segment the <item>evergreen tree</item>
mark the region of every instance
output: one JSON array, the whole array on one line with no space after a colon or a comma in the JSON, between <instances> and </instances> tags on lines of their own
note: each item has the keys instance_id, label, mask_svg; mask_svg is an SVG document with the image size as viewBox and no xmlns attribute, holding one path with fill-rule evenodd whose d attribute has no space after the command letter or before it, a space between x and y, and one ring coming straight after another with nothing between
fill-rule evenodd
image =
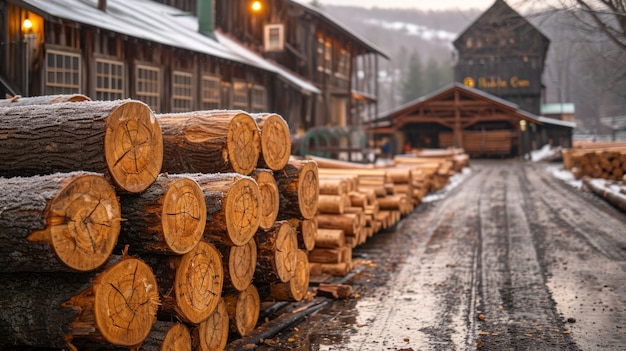
<instances>
[{"instance_id":1,"label":"evergreen tree","mask_svg":"<svg viewBox=\"0 0 626 351\"><path fill-rule=\"evenodd\" d=\"M411 55L409 62L408 72L404 81L403 88L403 102L406 103L424 95L423 72L422 63L418 52L414 51Z\"/></svg>"}]
</instances>

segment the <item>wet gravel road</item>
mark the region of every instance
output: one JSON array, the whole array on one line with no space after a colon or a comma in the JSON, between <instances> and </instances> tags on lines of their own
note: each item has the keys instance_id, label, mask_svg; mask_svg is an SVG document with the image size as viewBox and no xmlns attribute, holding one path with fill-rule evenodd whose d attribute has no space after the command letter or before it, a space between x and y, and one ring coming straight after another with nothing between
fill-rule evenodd
<instances>
[{"instance_id":1,"label":"wet gravel road","mask_svg":"<svg viewBox=\"0 0 626 351\"><path fill-rule=\"evenodd\" d=\"M378 234L354 251L354 260L370 260L377 265L362 266L349 282L357 293L355 298L333 302L327 307L311 315L303 322L284 332L281 339L272 349L327 350L626 350L626 216L589 193L575 189L547 171L548 165L499 160L495 161L473 161L471 169L460 184L436 201L422 204L392 230Z\"/></svg>"}]
</instances>

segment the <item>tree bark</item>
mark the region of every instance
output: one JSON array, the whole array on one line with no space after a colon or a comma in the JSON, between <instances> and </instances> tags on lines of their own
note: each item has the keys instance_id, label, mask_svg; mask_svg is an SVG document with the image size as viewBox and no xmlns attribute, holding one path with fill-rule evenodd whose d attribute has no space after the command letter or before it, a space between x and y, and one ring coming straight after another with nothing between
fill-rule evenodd
<instances>
[{"instance_id":1,"label":"tree bark","mask_svg":"<svg viewBox=\"0 0 626 351\"><path fill-rule=\"evenodd\" d=\"M194 180L187 177L160 175L152 186L139 195L124 195L120 197L122 212L122 217L126 220L122 223L121 234L118 241L118 248L129 245L131 250L144 253L173 254L179 255L191 251L202 238L206 223L206 205L202 190Z\"/></svg>"},{"instance_id":2,"label":"tree bark","mask_svg":"<svg viewBox=\"0 0 626 351\"><path fill-rule=\"evenodd\" d=\"M223 298L219 302L213 313L205 320L192 330L192 349L198 351L219 351L224 350L228 341L229 327L229 319Z\"/></svg>"},{"instance_id":3,"label":"tree bark","mask_svg":"<svg viewBox=\"0 0 626 351\"><path fill-rule=\"evenodd\" d=\"M320 229L339 229L343 230L346 236L355 236L357 232L360 227L358 221L358 215L349 213L345 213L341 215L323 214L319 214L317 217L318 221L318 225Z\"/></svg>"},{"instance_id":4,"label":"tree bark","mask_svg":"<svg viewBox=\"0 0 626 351\"><path fill-rule=\"evenodd\" d=\"M256 288L253 284L249 284L243 291L233 291L224 294L223 298L229 318L230 331L240 336L244 336L251 332L255 327L258 321L260 310L260 299L259 294Z\"/></svg>"},{"instance_id":5,"label":"tree bark","mask_svg":"<svg viewBox=\"0 0 626 351\"><path fill-rule=\"evenodd\" d=\"M255 119L260 129L261 139L261 154L258 163L258 168L268 168L274 171L282 170L287 164L289 160L291 151L291 136L287 122L280 116L276 114L266 113L252 114Z\"/></svg>"},{"instance_id":6,"label":"tree bark","mask_svg":"<svg viewBox=\"0 0 626 351\"><path fill-rule=\"evenodd\" d=\"M315 242L315 248L340 248L345 246L345 234L343 230L339 229L324 229L320 228Z\"/></svg>"},{"instance_id":7,"label":"tree bark","mask_svg":"<svg viewBox=\"0 0 626 351\"><path fill-rule=\"evenodd\" d=\"M250 240L242 246L232 246L220 244L215 244L223 259L224 281L224 285L223 290L233 290L242 291L253 281L257 260L257 249L255 240Z\"/></svg>"},{"instance_id":8,"label":"tree bark","mask_svg":"<svg viewBox=\"0 0 626 351\"><path fill-rule=\"evenodd\" d=\"M0 178L0 225L0 272L36 271L89 271L97 268L104 264L113 251L120 231L120 206L114 190L108 181L100 174L84 172L74 172L42 176L6 178Z\"/></svg>"},{"instance_id":9,"label":"tree bark","mask_svg":"<svg viewBox=\"0 0 626 351\"><path fill-rule=\"evenodd\" d=\"M309 262L306 252L299 249L297 257L296 268L294 276L289 282L272 284L270 288L271 292L271 297L280 301L301 301L305 296L308 290L309 286L310 273Z\"/></svg>"},{"instance_id":10,"label":"tree bark","mask_svg":"<svg viewBox=\"0 0 626 351\"><path fill-rule=\"evenodd\" d=\"M240 246L245 244L252 238L259 227L261 216L259 202L261 197L259 188L254 178L235 173L222 173L220 174L196 174L188 175L197 181L203 191L207 210L207 224L204 231L204 236L208 241L234 246Z\"/></svg>"},{"instance_id":11,"label":"tree bark","mask_svg":"<svg viewBox=\"0 0 626 351\"><path fill-rule=\"evenodd\" d=\"M260 214L261 216L259 226L263 229L268 229L272 227L278 215L279 209L279 193L276 181L271 170L261 169L255 169L250 176L255 179L259 187L260 193L260 207L261 205Z\"/></svg>"},{"instance_id":12,"label":"tree bark","mask_svg":"<svg viewBox=\"0 0 626 351\"><path fill-rule=\"evenodd\" d=\"M54 172L91 171L105 174L121 192L140 193L149 187L155 180L161 169L163 157L163 148L161 130L148 106L138 101L118 100L108 101L61 103L48 105L5 107L0 108L0 153L0 175L6 177L56 173Z\"/></svg>"},{"instance_id":13,"label":"tree bark","mask_svg":"<svg viewBox=\"0 0 626 351\"><path fill-rule=\"evenodd\" d=\"M13 106L45 105L66 102L74 102L91 101L90 97L80 94L70 94L66 95L52 95L42 96L28 97L16 96L12 98L8 99L0 99L0 107Z\"/></svg>"},{"instance_id":14,"label":"tree bark","mask_svg":"<svg viewBox=\"0 0 626 351\"><path fill-rule=\"evenodd\" d=\"M138 351L191 351L191 335L189 329L184 324L175 322L157 321L153 326L150 333L141 345Z\"/></svg>"},{"instance_id":15,"label":"tree bark","mask_svg":"<svg viewBox=\"0 0 626 351\"><path fill-rule=\"evenodd\" d=\"M235 172L247 175L251 173L257 165L261 147L260 132L255 120L247 113L235 110L212 110L210 111L199 111L176 114L158 114L157 118L163 131L164 153L163 171L173 173L204 173Z\"/></svg>"},{"instance_id":16,"label":"tree bark","mask_svg":"<svg viewBox=\"0 0 626 351\"><path fill-rule=\"evenodd\" d=\"M257 263L257 267L255 277L261 281L269 283L278 282L287 282L294 276L297 256L297 239L293 226L286 221L277 221L273 227L267 231L258 231L255 238L258 250Z\"/></svg>"},{"instance_id":17,"label":"tree bark","mask_svg":"<svg viewBox=\"0 0 626 351\"><path fill-rule=\"evenodd\" d=\"M292 218L312 219L317 212L319 191L319 181L317 164L313 161L290 160L286 167L281 170L274 173L277 183L280 195L280 208L278 216L278 220L286 220Z\"/></svg>"},{"instance_id":18,"label":"tree bark","mask_svg":"<svg viewBox=\"0 0 626 351\"><path fill-rule=\"evenodd\" d=\"M90 282L90 274L35 273L4 275L0 290L0 343L4 346L65 347L69 344L79 345L83 342L104 344L108 343L117 346L134 346L140 344L148 335L155 321L159 300L156 280L151 270L142 260L125 257L99 274Z\"/></svg>"},{"instance_id":19,"label":"tree bark","mask_svg":"<svg viewBox=\"0 0 626 351\"><path fill-rule=\"evenodd\" d=\"M215 246L202 240L193 250L181 256L162 257L155 257L150 263L156 274L162 301L160 311L167 316L173 315L190 324L198 324L210 316L219 302L222 293L224 276L222 261L221 257Z\"/></svg>"}]
</instances>

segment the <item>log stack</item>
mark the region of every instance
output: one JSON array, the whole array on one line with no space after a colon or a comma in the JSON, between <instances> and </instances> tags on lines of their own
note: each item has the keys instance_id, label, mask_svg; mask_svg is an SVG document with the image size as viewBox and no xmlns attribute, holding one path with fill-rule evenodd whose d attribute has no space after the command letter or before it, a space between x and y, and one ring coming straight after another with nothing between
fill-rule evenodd
<instances>
[{"instance_id":1,"label":"log stack","mask_svg":"<svg viewBox=\"0 0 626 351\"><path fill-rule=\"evenodd\" d=\"M605 142L601 143L578 143L575 148L568 149L563 151L564 165L565 169L570 170L577 180L584 177L599 178L621 181L626 173L626 146L622 143L618 142L614 143Z\"/></svg>"}]
</instances>

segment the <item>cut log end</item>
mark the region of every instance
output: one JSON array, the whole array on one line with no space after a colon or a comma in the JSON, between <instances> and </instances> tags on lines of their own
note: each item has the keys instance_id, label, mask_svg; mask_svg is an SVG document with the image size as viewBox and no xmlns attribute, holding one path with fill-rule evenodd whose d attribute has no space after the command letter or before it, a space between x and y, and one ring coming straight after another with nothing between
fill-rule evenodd
<instances>
[{"instance_id":1,"label":"cut log end","mask_svg":"<svg viewBox=\"0 0 626 351\"><path fill-rule=\"evenodd\" d=\"M160 350L165 351L191 351L191 335L188 328L184 324L176 323L170 328L166 334L161 346Z\"/></svg>"},{"instance_id":2,"label":"cut log end","mask_svg":"<svg viewBox=\"0 0 626 351\"><path fill-rule=\"evenodd\" d=\"M278 215L279 207L279 193L275 178L270 171L256 169L252 175L252 177L256 180L259 187L261 203L260 214L261 216L259 226L263 229L268 229L272 227Z\"/></svg>"},{"instance_id":3,"label":"cut log end","mask_svg":"<svg viewBox=\"0 0 626 351\"><path fill-rule=\"evenodd\" d=\"M257 256L257 247L254 240L249 240L249 242L244 245L231 247L229 254L228 266L231 284L236 289L240 291L245 289L253 279L256 266Z\"/></svg>"},{"instance_id":4,"label":"cut log end","mask_svg":"<svg viewBox=\"0 0 626 351\"><path fill-rule=\"evenodd\" d=\"M140 344L149 334L152 326L156 320L156 314L159 304L159 298L156 279L151 269L140 259L128 258L121 261L102 274L94 284L95 305L94 312L96 325L106 341L114 345L123 346L132 346Z\"/></svg>"},{"instance_id":5,"label":"cut log end","mask_svg":"<svg viewBox=\"0 0 626 351\"><path fill-rule=\"evenodd\" d=\"M261 152L265 166L275 171L282 169L286 166L289 160L291 149L291 137L287 123L281 116L274 114L267 114L257 118L258 123L261 128Z\"/></svg>"},{"instance_id":6,"label":"cut log end","mask_svg":"<svg viewBox=\"0 0 626 351\"><path fill-rule=\"evenodd\" d=\"M61 261L69 267L81 271L89 271L101 266L109 258L116 244L120 229L121 210L115 191L108 181L101 176L92 174L73 176L55 198L49 208L46 231L50 234L50 243L54 251ZM28 237L32 241L42 241L37 232Z\"/></svg>"},{"instance_id":7,"label":"cut log end","mask_svg":"<svg viewBox=\"0 0 626 351\"><path fill-rule=\"evenodd\" d=\"M162 220L163 232L167 245L174 253L183 254L192 250L202 238L207 219L206 206L202 190L196 182L188 178L182 178L173 183L167 191L163 205Z\"/></svg>"},{"instance_id":8,"label":"cut log end","mask_svg":"<svg viewBox=\"0 0 626 351\"><path fill-rule=\"evenodd\" d=\"M223 299L220 300L214 312L208 318L192 330L192 349L200 351L209 351L224 350L228 340L229 328L229 319Z\"/></svg>"},{"instance_id":9,"label":"cut log end","mask_svg":"<svg viewBox=\"0 0 626 351\"><path fill-rule=\"evenodd\" d=\"M318 231L317 222L317 218L307 220L303 220L301 224L301 229L302 245L305 250L309 251L314 249Z\"/></svg>"},{"instance_id":10,"label":"cut log end","mask_svg":"<svg viewBox=\"0 0 626 351\"><path fill-rule=\"evenodd\" d=\"M215 309L219 302L222 291L224 271L223 270L221 257L215 246L202 240L193 250L183 256L179 267L176 272L176 298L182 317L192 323L196 324L201 322L209 316Z\"/></svg>"},{"instance_id":11,"label":"cut log end","mask_svg":"<svg viewBox=\"0 0 626 351\"><path fill-rule=\"evenodd\" d=\"M259 204L260 194L259 187L253 179L249 178L241 178L231 187L225 200L226 215L225 216L229 239L236 246L240 246L245 244L252 238L259 227L260 219L260 208Z\"/></svg>"},{"instance_id":12,"label":"cut log end","mask_svg":"<svg viewBox=\"0 0 626 351\"><path fill-rule=\"evenodd\" d=\"M255 327L258 321L260 310L260 297L255 285L249 284L247 288L236 294L224 296L224 300L229 317L231 328L231 330L240 336L244 336L250 333Z\"/></svg>"},{"instance_id":13,"label":"cut log end","mask_svg":"<svg viewBox=\"0 0 626 351\"><path fill-rule=\"evenodd\" d=\"M123 191L130 193L139 193L147 189L155 180L161 170L163 158L163 143L161 130L152 112L148 106L138 101L130 101L123 104L113 111L107 121L107 127L105 135L105 156L108 168L115 184Z\"/></svg>"},{"instance_id":14,"label":"cut log end","mask_svg":"<svg viewBox=\"0 0 626 351\"><path fill-rule=\"evenodd\" d=\"M310 272L308 257L304 250L299 250L297 257L296 268L294 276L288 283L271 284L271 296L277 300L286 301L301 301L305 296L309 288Z\"/></svg>"},{"instance_id":15,"label":"cut log end","mask_svg":"<svg viewBox=\"0 0 626 351\"><path fill-rule=\"evenodd\" d=\"M319 177L317 164L313 161L306 161L302 168L298 177L298 194L300 195L298 199L301 213L304 219L310 219L314 217L317 212L318 207L319 189Z\"/></svg>"},{"instance_id":16,"label":"cut log end","mask_svg":"<svg viewBox=\"0 0 626 351\"><path fill-rule=\"evenodd\" d=\"M227 140L228 158L234 171L245 175L249 175L257 165L261 149L261 140L258 126L252 117L248 114L244 113L240 113L233 117L230 123L228 131Z\"/></svg>"}]
</instances>

